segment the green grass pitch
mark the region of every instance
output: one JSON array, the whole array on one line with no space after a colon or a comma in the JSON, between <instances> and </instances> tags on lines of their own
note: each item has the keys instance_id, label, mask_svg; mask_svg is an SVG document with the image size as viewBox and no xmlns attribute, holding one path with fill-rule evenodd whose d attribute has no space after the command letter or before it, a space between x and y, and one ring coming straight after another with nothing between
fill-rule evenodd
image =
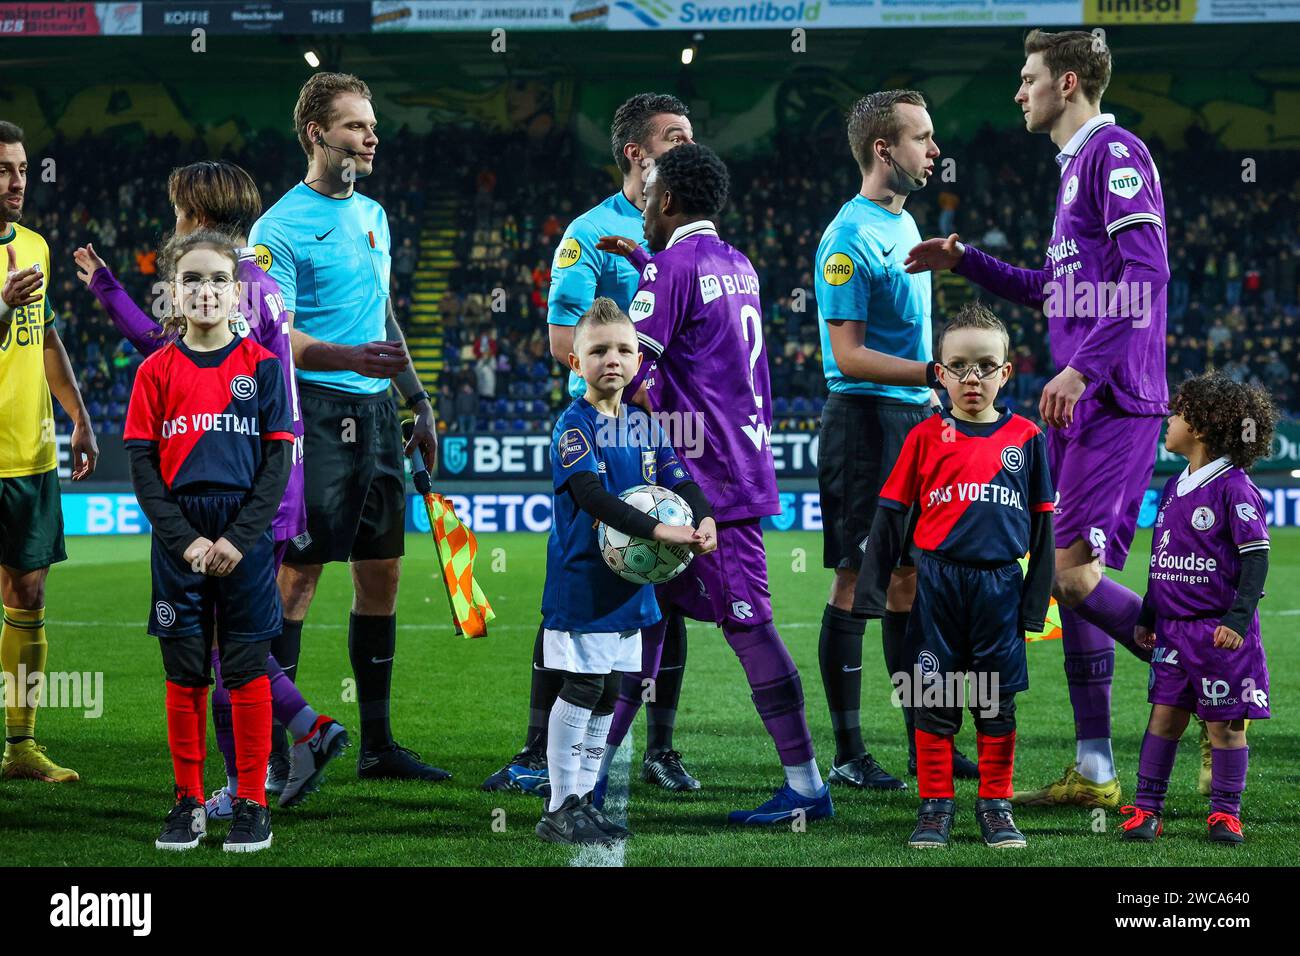
<instances>
[{"instance_id":1,"label":"green grass pitch","mask_svg":"<svg viewBox=\"0 0 1300 956\"><path fill-rule=\"evenodd\" d=\"M401 591L393 711L397 739L456 775L441 785L362 783L355 778L355 746L332 767L325 788L294 811L273 811L275 845L266 853L232 858L218 847L226 825L213 823L214 839L194 853L163 855L152 844L171 797L171 767L166 747L161 662L156 642L143 633L149 595L148 538L79 538L68 541L71 560L53 569L47 591L50 669L104 673L103 716L93 720L72 709L45 709L37 733L56 760L81 772L79 785L52 786L23 781L0 782L0 849L10 865L568 865L573 852L539 842L533 833L541 801L521 794L482 794L477 785L517 749L525 725L530 654L544 572L544 535L486 534L480 538L479 578L498 615L489 638L473 642L452 636L445 599L434 579L431 541L411 535ZM636 837L625 846L624 865L1068 865L1133 866L1295 865L1300 859L1300 739L1295 728L1300 695L1300 653L1293 632L1300 619L1300 529L1275 531L1268 595L1261 606L1276 719L1252 726L1250 775L1243 813L1248 843L1239 849L1208 846L1203 838L1206 801L1195 790L1198 755L1192 731L1183 742L1171 787L1165 837L1152 847L1122 846L1116 835L1118 813L1099 821L1083 809L1024 809L1016 815L1031 844L1020 854L995 853L980 846L973 813L974 785L959 781L954 846L946 853L921 854L904 846L915 814L915 792L882 794L835 791L836 817L799 831L730 831L723 822L727 810L759 804L780 781L774 751L752 707L741 669L716 628L699 624L690 627L689 662L678 718L677 745L705 788L694 795L670 795L633 779L628 816ZM776 621L802 673L809 716L823 769L831 755L831 734L817 666L817 634L829 576L820 566L820 534L791 532L767 534ZM1020 698L1016 783L1035 787L1057 776L1073 756L1073 736L1058 640L1029 645L1032 688ZM351 591L346 567L328 567L304 633L301 682L312 705L357 729L357 705L346 701L346 623ZM900 715L890 707L875 623L868 628L863 715L868 745L884 766L901 774L906 758ZM1145 722L1147 669L1120 649L1114 690L1115 749L1126 799L1133 793L1138 747ZM1143 532L1120 580L1132 587L1143 584L1150 535ZM209 739L208 789L224 781L216 742ZM974 737L968 721L958 745L973 756Z\"/></svg>"}]
</instances>

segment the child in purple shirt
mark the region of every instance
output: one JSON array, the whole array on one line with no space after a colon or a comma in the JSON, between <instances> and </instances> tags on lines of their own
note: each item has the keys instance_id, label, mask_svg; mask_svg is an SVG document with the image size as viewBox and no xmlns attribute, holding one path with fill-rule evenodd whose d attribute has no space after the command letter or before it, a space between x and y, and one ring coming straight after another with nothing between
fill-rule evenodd
<instances>
[{"instance_id":1,"label":"child in purple shirt","mask_svg":"<svg viewBox=\"0 0 1300 956\"><path fill-rule=\"evenodd\" d=\"M1246 470L1270 452L1276 414L1267 393L1212 372L1184 382L1174 400L1164 447L1189 459L1187 468L1164 487L1154 528L1148 587L1134 637L1139 646L1153 650L1148 697L1153 709L1141 749L1135 805L1121 808L1127 816L1120 835L1130 841L1153 841L1162 831L1162 811L1179 740L1193 713L1204 721L1213 750L1209 840L1222 843L1243 843L1240 809L1249 756L1245 733L1247 720L1269 718L1269 679L1257 610L1268 568L1269 539L1262 499Z\"/></svg>"}]
</instances>

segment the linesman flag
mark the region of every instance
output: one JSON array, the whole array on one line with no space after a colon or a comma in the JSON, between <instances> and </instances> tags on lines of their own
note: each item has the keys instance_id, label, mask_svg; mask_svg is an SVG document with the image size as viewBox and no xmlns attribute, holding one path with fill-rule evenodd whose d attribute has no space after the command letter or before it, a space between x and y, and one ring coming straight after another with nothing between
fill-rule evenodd
<instances>
[{"instance_id":1,"label":"linesman flag","mask_svg":"<svg viewBox=\"0 0 1300 956\"><path fill-rule=\"evenodd\" d=\"M1047 640L1060 639L1063 633L1061 624L1060 609L1056 599L1052 596L1049 600L1049 607L1046 614L1046 625L1043 631L1035 633L1026 633L1025 638L1026 643ZM1022 572L1027 574L1028 560L1028 554L1020 562Z\"/></svg>"},{"instance_id":2,"label":"linesman flag","mask_svg":"<svg viewBox=\"0 0 1300 956\"><path fill-rule=\"evenodd\" d=\"M459 520L450 501L432 491L431 478L425 466L421 452L417 447L411 458L413 483L423 498L428 514L436 556L456 633L467 638L478 638L487 635L487 624L496 618L494 612L473 575L473 565L477 552L477 541L471 530Z\"/></svg>"}]
</instances>

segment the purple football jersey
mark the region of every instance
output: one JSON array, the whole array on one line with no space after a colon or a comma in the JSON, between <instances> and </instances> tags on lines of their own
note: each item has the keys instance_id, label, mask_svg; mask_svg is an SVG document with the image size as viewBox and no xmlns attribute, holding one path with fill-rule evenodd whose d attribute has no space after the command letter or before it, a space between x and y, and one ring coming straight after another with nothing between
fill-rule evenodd
<instances>
[{"instance_id":1,"label":"purple football jersey","mask_svg":"<svg viewBox=\"0 0 1300 956\"><path fill-rule=\"evenodd\" d=\"M771 443L772 403L757 275L746 256L720 239L712 222L698 221L679 228L663 251L644 267L638 290L629 307L645 357L642 373L650 400L675 447L711 503L717 522L732 521L781 513ZM630 398L638 387L635 379L625 393Z\"/></svg>"},{"instance_id":2,"label":"purple football jersey","mask_svg":"<svg viewBox=\"0 0 1300 956\"><path fill-rule=\"evenodd\" d=\"M1164 206L1159 173L1145 144L1134 134L1116 125L1112 114L1102 114L1085 123L1057 157L1061 175L1051 238L1042 270L1015 268L969 246L955 271L1006 298L1043 310L1048 319L1051 354L1057 370L1072 366L1089 380L1085 397L1106 388L1119 408L1133 415L1164 415L1168 397L1165 364L1168 264Z\"/></svg>"},{"instance_id":3,"label":"purple football jersey","mask_svg":"<svg viewBox=\"0 0 1300 956\"><path fill-rule=\"evenodd\" d=\"M1240 554L1270 548L1262 496L1247 474L1222 457L1191 474L1186 471L1168 481L1163 490L1153 534L1148 589L1149 598L1159 619L1212 619L1217 623L1234 602L1240 578Z\"/></svg>"}]
</instances>

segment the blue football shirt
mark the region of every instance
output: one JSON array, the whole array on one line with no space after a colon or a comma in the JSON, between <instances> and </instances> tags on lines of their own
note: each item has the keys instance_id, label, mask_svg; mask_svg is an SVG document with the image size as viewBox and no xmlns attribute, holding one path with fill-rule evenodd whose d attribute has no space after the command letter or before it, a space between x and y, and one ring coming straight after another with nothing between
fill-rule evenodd
<instances>
[{"instance_id":1,"label":"blue football shirt","mask_svg":"<svg viewBox=\"0 0 1300 956\"><path fill-rule=\"evenodd\" d=\"M828 320L865 322L865 347L907 360L932 361L931 277L928 272L909 276L902 267L909 250L922 240L912 217L905 211L894 214L859 194L843 205L822 236L816 255L815 288L825 378L831 392L872 395L919 405L930 402L930 389L923 387L883 385L848 377L838 367L831 347Z\"/></svg>"},{"instance_id":2,"label":"blue football shirt","mask_svg":"<svg viewBox=\"0 0 1300 956\"><path fill-rule=\"evenodd\" d=\"M553 525L547 545L547 566L542 606L545 627L577 634L631 630L655 624L661 616L652 585L637 585L616 575L605 563L599 549L595 518L579 510L566 486L572 475L585 471L597 474L605 490L616 496L638 485L657 484L670 489L692 479L660 428L640 407L621 405L619 418L604 415L584 398L577 399L557 418L550 453L554 488Z\"/></svg>"},{"instance_id":3,"label":"blue football shirt","mask_svg":"<svg viewBox=\"0 0 1300 956\"><path fill-rule=\"evenodd\" d=\"M294 328L323 341L352 345L387 339L386 329L391 258L389 224L381 204L357 192L342 200L322 195L300 181L258 219L250 235L258 265L278 283L286 310L294 313ZM349 371L310 371L299 369L296 374L303 381L361 394L381 393L390 387L390 380L373 378Z\"/></svg>"}]
</instances>

